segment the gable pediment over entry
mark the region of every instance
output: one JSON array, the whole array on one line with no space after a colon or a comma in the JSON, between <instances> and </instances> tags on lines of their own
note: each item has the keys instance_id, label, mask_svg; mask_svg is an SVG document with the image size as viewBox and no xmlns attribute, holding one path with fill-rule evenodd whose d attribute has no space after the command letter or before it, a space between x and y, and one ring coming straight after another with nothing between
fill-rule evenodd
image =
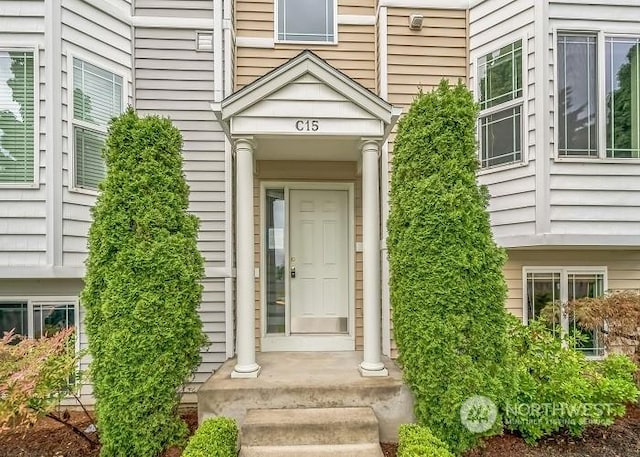
<instances>
[{"instance_id":1,"label":"gable pediment over entry","mask_svg":"<svg viewBox=\"0 0 640 457\"><path fill-rule=\"evenodd\" d=\"M385 139L400 113L400 109L394 107L331 66L310 51L305 51L224 100L220 105L217 115L231 137L251 135L264 136L279 136L283 135L373 137Z\"/></svg>"}]
</instances>

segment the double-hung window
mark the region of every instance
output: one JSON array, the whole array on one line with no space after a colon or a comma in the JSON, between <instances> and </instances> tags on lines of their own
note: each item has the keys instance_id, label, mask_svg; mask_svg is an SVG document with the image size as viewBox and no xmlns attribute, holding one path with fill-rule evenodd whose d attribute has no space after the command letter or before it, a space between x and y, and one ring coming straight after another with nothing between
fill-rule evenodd
<instances>
[{"instance_id":1,"label":"double-hung window","mask_svg":"<svg viewBox=\"0 0 640 457\"><path fill-rule=\"evenodd\" d=\"M523 99L522 39L481 57L478 61L478 87L480 110L479 124L480 154L480 162L481 168L488 168L522 161L523 157L522 133Z\"/></svg>"},{"instance_id":2,"label":"double-hung window","mask_svg":"<svg viewBox=\"0 0 640 457\"><path fill-rule=\"evenodd\" d=\"M558 50L557 73L558 157L604 158L617 159L640 159L640 38L636 37L606 35L600 40L597 33L559 33L557 43Z\"/></svg>"},{"instance_id":3,"label":"double-hung window","mask_svg":"<svg viewBox=\"0 0 640 457\"><path fill-rule=\"evenodd\" d=\"M30 300L22 299L10 300L0 299L0 335L13 330L17 334L33 338L39 338L43 336L49 336L63 329L76 325L77 304L75 300Z\"/></svg>"},{"instance_id":4,"label":"double-hung window","mask_svg":"<svg viewBox=\"0 0 640 457\"><path fill-rule=\"evenodd\" d=\"M603 295L605 291L606 272L604 268L559 268L546 269L534 268L525 268L526 289L524 314L526 322L540 318L547 322L555 332L577 337L577 342L574 348L591 357L604 356L603 332L599 331L591 331L581 327L580 316L573 313L568 313L565 307L566 303L585 297L594 297Z\"/></svg>"},{"instance_id":5,"label":"double-hung window","mask_svg":"<svg viewBox=\"0 0 640 457\"><path fill-rule=\"evenodd\" d=\"M0 184L26 184L35 182L34 168L35 154L34 126L35 122L35 98L34 51L6 51L0 50Z\"/></svg>"},{"instance_id":6,"label":"double-hung window","mask_svg":"<svg viewBox=\"0 0 640 457\"><path fill-rule=\"evenodd\" d=\"M111 118L121 113L123 109L123 78L108 71L74 57L73 62L73 134L74 156L74 187L82 189L96 190L105 173L105 167L101 152L106 138L107 126Z\"/></svg>"},{"instance_id":7,"label":"double-hung window","mask_svg":"<svg viewBox=\"0 0 640 457\"><path fill-rule=\"evenodd\" d=\"M277 21L277 28L276 37L278 41L335 43L337 35L336 30L336 0L276 0Z\"/></svg>"}]
</instances>

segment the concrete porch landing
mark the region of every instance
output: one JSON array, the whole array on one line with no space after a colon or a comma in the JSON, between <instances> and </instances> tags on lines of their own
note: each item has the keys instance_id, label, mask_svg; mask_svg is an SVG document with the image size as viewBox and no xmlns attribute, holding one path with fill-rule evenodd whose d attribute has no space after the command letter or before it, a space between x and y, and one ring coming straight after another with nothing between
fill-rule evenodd
<instances>
[{"instance_id":1,"label":"concrete porch landing","mask_svg":"<svg viewBox=\"0 0 640 457\"><path fill-rule=\"evenodd\" d=\"M410 392L402 381L402 373L395 363L387 358L382 359L389 372L389 377L362 377L357 369L363 354L355 352L270 352L257 354L257 363L263 368L258 378L246 379L231 379L230 375L235 363L235 359L228 360L201 386L197 394L199 422L211 416L223 416L234 417L242 426L248 409L320 408L343 407L372 407L380 426L380 439L384 442L397 442L398 425L413 421L413 400Z\"/></svg>"}]
</instances>

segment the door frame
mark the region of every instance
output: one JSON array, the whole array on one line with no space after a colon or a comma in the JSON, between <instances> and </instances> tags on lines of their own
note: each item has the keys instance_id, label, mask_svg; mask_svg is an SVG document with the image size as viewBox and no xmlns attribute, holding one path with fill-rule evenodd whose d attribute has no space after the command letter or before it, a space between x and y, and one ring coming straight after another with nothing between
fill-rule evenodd
<instances>
[{"instance_id":1,"label":"door frame","mask_svg":"<svg viewBox=\"0 0 640 457\"><path fill-rule=\"evenodd\" d=\"M260 241L259 265L260 302L260 348L261 352L278 351L355 351L355 320L356 316L355 307L355 255L356 251L355 234L355 203L354 190L355 186L353 182L315 182L264 180L260 182L259 219ZM285 235L284 240L286 252L285 259L285 269L288 273L290 267L289 242L289 190L338 190L347 191L347 236L349 248L348 257L348 333L332 335L314 335L290 334L290 276L285 274L285 335L271 335L266 333L266 275L262 273L266 271L265 230L266 188L283 188L285 192Z\"/></svg>"}]
</instances>

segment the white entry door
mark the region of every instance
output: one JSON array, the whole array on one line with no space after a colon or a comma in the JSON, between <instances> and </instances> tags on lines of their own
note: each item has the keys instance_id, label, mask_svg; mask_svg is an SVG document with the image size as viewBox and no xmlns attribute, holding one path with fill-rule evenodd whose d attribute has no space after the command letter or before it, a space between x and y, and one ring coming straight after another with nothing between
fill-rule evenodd
<instances>
[{"instance_id":1,"label":"white entry door","mask_svg":"<svg viewBox=\"0 0 640 457\"><path fill-rule=\"evenodd\" d=\"M340 190L301 190L291 189L289 197L289 244L290 334L346 334L349 330L349 272L348 263L349 255L348 232L348 192Z\"/></svg>"}]
</instances>

